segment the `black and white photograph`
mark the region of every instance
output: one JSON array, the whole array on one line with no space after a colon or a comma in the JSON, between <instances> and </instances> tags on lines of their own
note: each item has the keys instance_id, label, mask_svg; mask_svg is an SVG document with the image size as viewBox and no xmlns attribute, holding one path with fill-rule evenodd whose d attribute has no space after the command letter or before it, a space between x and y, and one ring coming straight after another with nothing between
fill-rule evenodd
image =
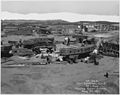
<instances>
[{"instance_id":1,"label":"black and white photograph","mask_svg":"<svg viewBox=\"0 0 120 95\"><path fill-rule=\"evenodd\" d=\"M120 19L119 12L119 0L1 0L1 63L1 94L112 94L119 94L119 31L120 33L119 26Z\"/></svg>"}]
</instances>

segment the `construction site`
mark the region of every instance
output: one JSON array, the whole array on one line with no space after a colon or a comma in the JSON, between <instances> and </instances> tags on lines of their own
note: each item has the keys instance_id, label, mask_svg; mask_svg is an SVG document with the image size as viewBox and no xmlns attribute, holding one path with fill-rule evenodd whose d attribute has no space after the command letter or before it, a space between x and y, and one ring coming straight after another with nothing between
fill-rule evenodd
<instances>
[{"instance_id":1,"label":"construction site","mask_svg":"<svg viewBox=\"0 0 120 95\"><path fill-rule=\"evenodd\" d=\"M5 25L5 22L4 22L2 30L5 33L1 37L1 93L4 94L118 94L119 92L119 27L111 29L113 30L108 29L108 31L103 33L95 28L89 29L88 24L73 24L78 27L73 27L71 31L67 23L67 29L66 24L58 27L57 25L51 25L50 27L55 28L53 29L48 28L45 26L38 26L38 24L32 24L30 29L30 24L28 30L25 25L23 30L21 30L24 24L19 24L22 26L17 30L17 28L8 28L9 25ZM18 35L10 31L17 31ZM29 31L31 32L21 32L19 31ZM29 35L23 34L20 33L27 33ZM71 23L70 26L71 28ZM10 30L9 29L14 29Z\"/></svg>"}]
</instances>

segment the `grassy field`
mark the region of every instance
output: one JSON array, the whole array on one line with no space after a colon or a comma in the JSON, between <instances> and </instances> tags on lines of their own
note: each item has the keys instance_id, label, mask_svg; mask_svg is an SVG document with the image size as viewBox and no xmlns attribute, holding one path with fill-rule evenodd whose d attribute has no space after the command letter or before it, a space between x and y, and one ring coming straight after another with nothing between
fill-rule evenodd
<instances>
[{"instance_id":1,"label":"grassy field","mask_svg":"<svg viewBox=\"0 0 120 95\"><path fill-rule=\"evenodd\" d=\"M81 87L82 88L79 84L79 83L84 81L87 80L96 80L107 83L111 83L115 85L116 87L116 89L115 90L113 86L105 87L107 88L107 92L105 93L118 93L118 81L119 79L117 75L113 75L112 73L115 72L119 72L119 68L118 59L119 58L105 57L99 61L100 63L99 67L92 64L85 64L81 62L80 62L77 64L69 65L71 64L62 65L64 64L54 64L37 66L33 66L18 68L2 68L1 71L1 85L2 93L15 94L28 94L32 93L37 94L41 93L42 94L74 94L84 93L79 90ZM105 72L109 72L112 75L107 78L104 77ZM79 89L77 89L75 88L79 88ZM102 93L104 92L99 92Z\"/></svg>"}]
</instances>

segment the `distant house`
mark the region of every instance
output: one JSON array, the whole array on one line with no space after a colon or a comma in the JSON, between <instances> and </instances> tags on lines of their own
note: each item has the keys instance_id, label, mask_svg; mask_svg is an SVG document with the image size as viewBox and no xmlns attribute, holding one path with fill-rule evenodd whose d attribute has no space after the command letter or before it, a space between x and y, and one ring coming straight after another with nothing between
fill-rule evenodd
<instances>
[{"instance_id":1,"label":"distant house","mask_svg":"<svg viewBox=\"0 0 120 95\"><path fill-rule=\"evenodd\" d=\"M119 24L110 24L113 26L114 30L119 30Z\"/></svg>"},{"instance_id":2,"label":"distant house","mask_svg":"<svg viewBox=\"0 0 120 95\"><path fill-rule=\"evenodd\" d=\"M99 32L104 32L116 30L119 30L119 24L115 24L107 23L87 23L83 24L88 28L88 31L91 31L95 30Z\"/></svg>"}]
</instances>

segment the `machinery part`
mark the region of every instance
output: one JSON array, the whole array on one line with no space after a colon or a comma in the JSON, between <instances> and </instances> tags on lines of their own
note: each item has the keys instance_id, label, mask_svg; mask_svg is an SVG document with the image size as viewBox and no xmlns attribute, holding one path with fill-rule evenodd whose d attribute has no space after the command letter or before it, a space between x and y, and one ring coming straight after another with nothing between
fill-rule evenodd
<instances>
[{"instance_id":1,"label":"machinery part","mask_svg":"<svg viewBox=\"0 0 120 95\"><path fill-rule=\"evenodd\" d=\"M79 46L74 48L75 47L71 48L72 47L62 48L60 50L60 54L61 56L74 55L81 55L87 53L89 54L91 52L95 49L95 45L90 45L83 47Z\"/></svg>"},{"instance_id":2,"label":"machinery part","mask_svg":"<svg viewBox=\"0 0 120 95\"><path fill-rule=\"evenodd\" d=\"M31 50L36 54L40 54L41 53L40 48L36 47Z\"/></svg>"},{"instance_id":3,"label":"machinery part","mask_svg":"<svg viewBox=\"0 0 120 95\"><path fill-rule=\"evenodd\" d=\"M84 58L90 55L88 54L90 53L94 50L95 46L96 45L88 45L84 47L78 47L80 46L73 48L75 47L71 48L69 47L65 48L61 48L60 51L60 55L63 56L63 60L69 62L70 64L77 63L76 60L80 58Z\"/></svg>"},{"instance_id":4,"label":"machinery part","mask_svg":"<svg viewBox=\"0 0 120 95\"><path fill-rule=\"evenodd\" d=\"M35 47L39 46L39 48L55 48L54 38L44 37L40 37L42 38L37 38L26 40L23 41L23 47L26 48L31 49Z\"/></svg>"},{"instance_id":5,"label":"machinery part","mask_svg":"<svg viewBox=\"0 0 120 95\"><path fill-rule=\"evenodd\" d=\"M101 45L103 46L100 46L99 51L99 53L103 54L103 55L115 57L119 57L119 46L120 45L116 44L106 42Z\"/></svg>"},{"instance_id":6,"label":"machinery part","mask_svg":"<svg viewBox=\"0 0 120 95\"><path fill-rule=\"evenodd\" d=\"M68 62L69 64L73 64L77 62L75 61L79 58L78 57L77 55L66 55L68 56L64 56L63 59L63 60Z\"/></svg>"}]
</instances>

